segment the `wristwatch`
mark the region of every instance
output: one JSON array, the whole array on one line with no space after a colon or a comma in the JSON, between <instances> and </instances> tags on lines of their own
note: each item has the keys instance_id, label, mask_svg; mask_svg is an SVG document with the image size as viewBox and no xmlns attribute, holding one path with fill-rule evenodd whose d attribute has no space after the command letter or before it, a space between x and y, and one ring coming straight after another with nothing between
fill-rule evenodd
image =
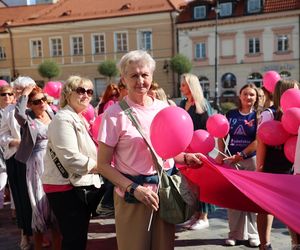
<instances>
[{"instance_id":1,"label":"wristwatch","mask_svg":"<svg viewBox=\"0 0 300 250\"><path fill-rule=\"evenodd\" d=\"M132 183L130 187L129 194L132 196L134 196L134 192L137 188L137 187L140 185L136 183Z\"/></svg>"}]
</instances>

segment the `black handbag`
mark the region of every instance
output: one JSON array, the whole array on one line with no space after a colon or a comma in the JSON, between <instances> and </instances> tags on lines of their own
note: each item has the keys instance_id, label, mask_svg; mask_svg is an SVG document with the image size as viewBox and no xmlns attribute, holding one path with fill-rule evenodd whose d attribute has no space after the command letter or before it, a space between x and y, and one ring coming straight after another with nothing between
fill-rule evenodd
<instances>
[{"instance_id":1,"label":"black handbag","mask_svg":"<svg viewBox=\"0 0 300 250\"><path fill-rule=\"evenodd\" d=\"M104 193L104 189L101 185L101 188L96 188L96 187L92 185L90 186L73 186L76 194L81 201L86 204L88 208L91 213L95 213L98 205ZM56 155L56 153L50 148L49 147L50 155L55 165L60 172L63 177L64 178L68 179L69 178L69 174L66 169L65 169Z\"/></svg>"}]
</instances>

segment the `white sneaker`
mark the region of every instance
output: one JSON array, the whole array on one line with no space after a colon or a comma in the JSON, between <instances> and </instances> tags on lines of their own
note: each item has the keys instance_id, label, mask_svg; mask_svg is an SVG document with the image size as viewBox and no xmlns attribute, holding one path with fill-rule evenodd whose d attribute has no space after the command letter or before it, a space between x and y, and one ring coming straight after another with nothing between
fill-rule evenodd
<instances>
[{"instance_id":1,"label":"white sneaker","mask_svg":"<svg viewBox=\"0 0 300 250\"><path fill-rule=\"evenodd\" d=\"M209 222L208 220L204 220L200 219L201 220L197 220L192 226L191 225L189 229L192 230L199 230L204 229L209 227Z\"/></svg>"},{"instance_id":2,"label":"white sneaker","mask_svg":"<svg viewBox=\"0 0 300 250\"><path fill-rule=\"evenodd\" d=\"M256 238L250 238L249 241L249 245L252 247L258 247L260 244L260 240Z\"/></svg>"},{"instance_id":3,"label":"white sneaker","mask_svg":"<svg viewBox=\"0 0 300 250\"><path fill-rule=\"evenodd\" d=\"M225 245L230 246L235 246L236 244L236 240L232 238L227 239L225 241Z\"/></svg>"},{"instance_id":4,"label":"white sneaker","mask_svg":"<svg viewBox=\"0 0 300 250\"><path fill-rule=\"evenodd\" d=\"M190 228L198 219L197 220L198 216L194 215L190 218L190 219L183 223L179 224L177 224L177 226L185 228Z\"/></svg>"}]
</instances>

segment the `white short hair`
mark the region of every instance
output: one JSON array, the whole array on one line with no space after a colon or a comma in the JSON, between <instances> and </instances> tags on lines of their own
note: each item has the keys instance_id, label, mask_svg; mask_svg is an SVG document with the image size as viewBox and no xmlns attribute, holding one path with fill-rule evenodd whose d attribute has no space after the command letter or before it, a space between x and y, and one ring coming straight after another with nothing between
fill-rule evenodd
<instances>
[{"instance_id":1,"label":"white short hair","mask_svg":"<svg viewBox=\"0 0 300 250\"><path fill-rule=\"evenodd\" d=\"M12 82L12 86L15 87L20 87L24 88L31 85L36 85L36 82L31 78L27 76L19 76L16 80Z\"/></svg>"}]
</instances>

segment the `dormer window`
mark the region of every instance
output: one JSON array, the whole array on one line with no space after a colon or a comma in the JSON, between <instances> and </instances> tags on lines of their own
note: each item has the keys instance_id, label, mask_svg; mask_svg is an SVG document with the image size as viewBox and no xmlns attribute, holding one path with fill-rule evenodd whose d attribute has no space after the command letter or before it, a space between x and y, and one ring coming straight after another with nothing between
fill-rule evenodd
<instances>
[{"instance_id":1,"label":"dormer window","mask_svg":"<svg viewBox=\"0 0 300 250\"><path fill-rule=\"evenodd\" d=\"M206 18L206 6L202 5L204 6L195 6L194 9L194 19L199 20L197 19L202 19Z\"/></svg>"},{"instance_id":2,"label":"dormer window","mask_svg":"<svg viewBox=\"0 0 300 250\"><path fill-rule=\"evenodd\" d=\"M231 16L232 14L232 2L227 2L225 3L220 3L219 5L220 11L220 15L219 13L220 17L222 17Z\"/></svg>"},{"instance_id":3,"label":"dormer window","mask_svg":"<svg viewBox=\"0 0 300 250\"><path fill-rule=\"evenodd\" d=\"M248 0L247 5L247 12L250 13L257 13L261 11L261 0Z\"/></svg>"}]
</instances>

